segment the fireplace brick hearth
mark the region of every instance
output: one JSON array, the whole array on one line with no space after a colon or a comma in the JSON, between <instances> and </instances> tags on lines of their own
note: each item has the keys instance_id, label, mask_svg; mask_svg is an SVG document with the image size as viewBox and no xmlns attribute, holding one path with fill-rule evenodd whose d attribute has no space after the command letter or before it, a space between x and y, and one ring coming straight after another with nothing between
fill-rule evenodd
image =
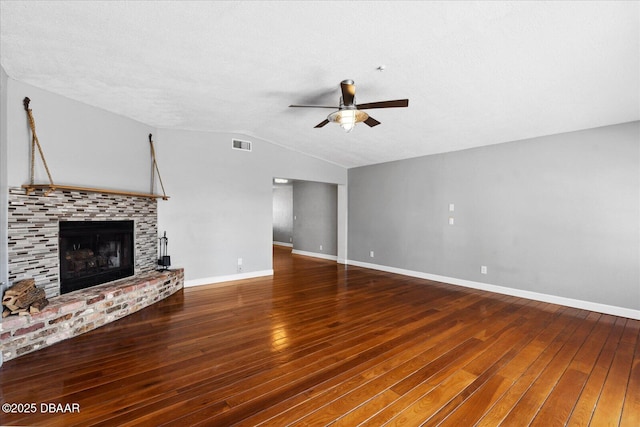
<instances>
[{"instance_id":1,"label":"fireplace brick hearth","mask_svg":"<svg viewBox=\"0 0 640 427\"><path fill-rule=\"evenodd\" d=\"M0 331L0 339L2 343L2 353L5 361L46 347L89 331L133 313L169 296L183 288L184 278L182 269L149 272L130 278L73 292L54 298L40 313L22 316L11 316L3 319Z\"/></svg>"}]
</instances>

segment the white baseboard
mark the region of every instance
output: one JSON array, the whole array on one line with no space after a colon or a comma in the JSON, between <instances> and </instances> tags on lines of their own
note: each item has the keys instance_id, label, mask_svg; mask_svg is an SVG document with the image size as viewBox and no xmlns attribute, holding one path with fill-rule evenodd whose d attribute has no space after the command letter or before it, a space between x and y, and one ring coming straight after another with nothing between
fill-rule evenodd
<instances>
[{"instance_id":1,"label":"white baseboard","mask_svg":"<svg viewBox=\"0 0 640 427\"><path fill-rule=\"evenodd\" d=\"M347 260L346 264L414 277L450 284L481 290L523 298L566 306L633 319L640 320L640 310L636 310L627 308L597 303L541 293L511 288L479 282L472 281L409 270L352 260Z\"/></svg>"},{"instance_id":2,"label":"white baseboard","mask_svg":"<svg viewBox=\"0 0 640 427\"><path fill-rule=\"evenodd\" d=\"M268 276L272 276L274 273L273 269L265 270L221 276L216 276L204 278L188 280L184 282L184 287L191 287L222 283L252 278Z\"/></svg>"},{"instance_id":3,"label":"white baseboard","mask_svg":"<svg viewBox=\"0 0 640 427\"><path fill-rule=\"evenodd\" d=\"M283 242L273 241L273 245L275 245L287 247L293 247L293 244L291 243L287 243Z\"/></svg>"},{"instance_id":4,"label":"white baseboard","mask_svg":"<svg viewBox=\"0 0 640 427\"><path fill-rule=\"evenodd\" d=\"M329 260L336 261L338 260L337 256L333 255L330 255L319 253L304 251L293 249L291 254L294 254L312 257L324 259Z\"/></svg>"}]
</instances>

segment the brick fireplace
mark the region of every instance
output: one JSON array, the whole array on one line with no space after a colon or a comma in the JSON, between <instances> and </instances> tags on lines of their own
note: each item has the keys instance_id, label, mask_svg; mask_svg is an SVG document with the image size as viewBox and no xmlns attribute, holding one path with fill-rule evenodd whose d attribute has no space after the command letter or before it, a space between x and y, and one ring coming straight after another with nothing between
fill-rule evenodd
<instances>
[{"instance_id":1,"label":"brick fireplace","mask_svg":"<svg viewBox=\"0 0 640 427\"><path fill-rule=\"evenodd\" d=\"M8 270L10 283L23 279L33 278L37 286L44 289L51 303L39 313L23 316L9 316L0 323L0 335L4 360L8 360L91 330L130 314L169 296L183 287L184 274L182 269L156 271L158 254L157 209L157 200L153 198L88 191L57 190L45 196L44 190L36 190L27 196L23 188L9 188L8 227ZM59 245L60 235L60 223L69 221L102 223L113 221L133 223L134 256L133 261L133 276L62 294L60 283L61 262Z\"/></svg>"},{"instance_id":2,"label":"brick fireplace","mask_svg":"<svg viewBox=\"0 0 640 427\"><path fill-rule=\"evenodd\" d=\"M60 221L133 220L135 225L134 234L135 245L134 262L134 275L152 271L157 267L158 234L157 229L157 199L88 192L72 191L55 191L46 196L42 190L37 190L27 196L23 188L11 188L9 192L8 225L8 273L10 282L26 278L34 278L37 286L44 288L48 298L60 295L60 267L58 246Z\"/></svg>"}]
</instances>

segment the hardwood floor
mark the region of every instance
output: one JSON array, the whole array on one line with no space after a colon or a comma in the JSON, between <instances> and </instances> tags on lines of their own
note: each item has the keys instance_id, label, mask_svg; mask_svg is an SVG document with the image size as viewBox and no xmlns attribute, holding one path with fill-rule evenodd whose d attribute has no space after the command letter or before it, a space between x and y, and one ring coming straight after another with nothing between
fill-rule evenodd
<instances>
[{"instance_id":1,"label":"hardwood floor","mask_svg":"<svg viewBox=\"0 0 640 427\"><path fill-rule=\"evenodd\" d=\"M514 426L640 426L640 321L479 291L293 255L285 247L274 250L274 276L235 282L229 285L190 288L115 323L5 363L0 370L1 403L36 403L35 414L0 413L0 425L90 426L169 425L192 426L379 425ZM79 413L53 413L48 403L78 404Z\"/></svg>"}]
</instances>

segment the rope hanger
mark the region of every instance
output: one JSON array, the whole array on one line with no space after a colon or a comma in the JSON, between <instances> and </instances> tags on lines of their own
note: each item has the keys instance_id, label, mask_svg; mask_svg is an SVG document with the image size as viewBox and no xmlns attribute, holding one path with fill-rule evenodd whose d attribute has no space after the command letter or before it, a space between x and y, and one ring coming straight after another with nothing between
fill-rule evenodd
<instances>
[{"instance_id":1,"label":"rope hanger","mask_svg":"<svg viewBox=\"0 0 640 427\"><path fill-rule=\"evenodd\" d=\"M151 173L151 184L150 193L153 194L155 185L155 172L157 172L159 181L162 189L163 195L163 200L168 200L166 194L158 166L156 160L155 151L152 138L152 134L150 132L149 136L149 140L151 153L152 162Z\"/></svg>"},{"instance_id":2,"label":"rope hanger","mask_svg":"<svg viewBox=\"0 0 640 427\"><path fill-rule=\"evenodd\" d=\"M166 194L157 163L152 138L152 134L149 134L149 139L152 163L151 190L149 194L136 192L105 189L83 187L68 185L55 185L53 181L49 167L45 158L44 153L36 133L35 122L32 111L29 107L30 99L25 96L23 103L27 115L32 136L31 145L30 172L30 183L22 185L28 195L33 191L40 189L44 190L44 196L47 196L58 189L61 190L90 192L108 194L122 195L131 197L160 198L167 200L170 198ZM48 177L49 184L35 184L35 168L36 146ZM159 195L154 194L155 176L156 171L157 172L163 194Z\"/></svg>"},{"instance_id":3,"label":"rope hanger","mask_svg":"<svg viewBox=\"0 0 640 427\"><path fill-rule=\"evenodd\" d=\"M55 191L55 186L41 146L36 133L35 125L35 121L33 117L32 111L29 107L30 99L26 96L23 101L23 104L27 114L32 135L31 152L30 177L30 183L32 187L34 185L35 167L35 147L37 147L48 177L49 178L50 188L45 192L45 196L47 196L53 191Z\"/></svg>"}]
</instances>

